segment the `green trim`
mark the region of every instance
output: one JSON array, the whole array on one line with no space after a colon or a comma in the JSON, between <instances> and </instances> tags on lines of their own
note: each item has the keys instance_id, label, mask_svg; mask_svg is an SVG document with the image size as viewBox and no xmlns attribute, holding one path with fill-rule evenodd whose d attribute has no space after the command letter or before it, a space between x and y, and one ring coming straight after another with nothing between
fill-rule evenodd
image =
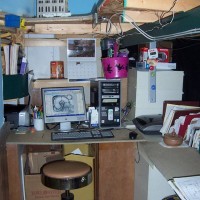
<instances>
[{"instance_id":1,"label":"green trim","mask_svg":"<svg viewBox=\"0 0 200 200\"><path fill-rule=\"evenodd\" d=\"M157 21L153 23L148 23L140 26L141 29L149 34L150 35L154 37L158 36L167 35L180 32L198 28L200 29L200 14L199 16L200 10L200 6L196 8L186 12L182 12L175 14L174 19L172 23L166 26L161 29L155 29L152 31L147 32L149 30L151 30L155 27L159 27L160 25L158 21ZM131 30L126 32L125 31L124 35L129 35L121 39L122 48L123 47L130 46L138 44L150 42L152 40L150 40L146 38L142 35L138 33L139 32L134 29ZM170 16L162 20L166 22L171 20L171 16Z\"/></svg>"}]
</instances>

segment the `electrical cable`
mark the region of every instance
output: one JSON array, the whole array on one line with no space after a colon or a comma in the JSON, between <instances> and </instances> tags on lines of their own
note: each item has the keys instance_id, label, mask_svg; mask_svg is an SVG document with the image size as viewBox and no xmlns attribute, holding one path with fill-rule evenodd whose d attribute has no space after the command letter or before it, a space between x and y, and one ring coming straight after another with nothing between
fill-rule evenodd
<instances>
[{"instance_id":1,"label":"electrical cable","mask_svg":"<svg viewBox=\"0 0 200 200\"><path fill-rule=\"evenodd\" d=\"M161 16L159 18L159 22L161 26L162 27L163 27L169 24L173 21L174 17L174 11L172 10L175 6L178 0L174 0L173 4L172 5L168 11L164 12L162 12ZM163 25L163 21L162 23L164 17L167 13L171 12L172 12L172 17L171 21L164 24Z\"/></svg>"},{"instance_id":2,"label":"electrical cable","mask_svg":"<svg viewBox=\"0 0 200 200\"><path fill-rule=\"evenodd\" d=\"M106 29L106 33L95 33L98 34L106 34L108 37L111 33L112 26L114 26L117 32L118 38L115 39L119 40L122 39L122 38L136 34L140 34L142 35L149 40L152 41L166 40L173 39L181 37L186 37L186 36L190 37L191 35L198 34L200 33L200 28L195 28L180 32L165 35L157 36L152 36L147 33L150 32L156 29L161 29L167 25L171 24L174 20L174 11L172 11L172 16L171 21L165 24L162 23L162 19L164 15L172 10L176 4L178 0L174 0L173 4L169 10L160 16L159 21L159 22L161 26L160 27L158 26L153 27L151 30L147 30L145 31L141 29L131 17L126 14L118 13L113 14L109 19L105 17L101 17L103 21L107 21ZM130 23L138 32L133 33L129 34L124 34L122 28L121 24L121 20L122 18L126 19L126 21ZM113 23L112 22L112 18L117 15L119 15L119 23L120 31L119 31L117 26Z\"/></svg>"},{"instance_id":3,"label":"electrical cable","mask_svg":"<svg viewBox=\"0 0 200 200\"><path fill-rule=\"evenodd\" d=\"M154 37L146 33L147 31L146 32L141 29L135 22L135 21L128 16L121 16L124 18L128 21L129 21L130 24L141 34L148 39L154 41L160 40L164 40L171 39L183 36L200 33L200 28L196 28L185 31L184 31L177 33L176 33L165 35ZM123 37L125 37L124 35Z\"/></svg>"},{"instance_id":4,"label":"electrical cable","mask_svg":"<svg viewBox=\"0 0 200 200\"><path fill-rule=\"evenodd\" d=\"M140 154L139 149L138 142L136 142L137 152L138 158L136 159L135 157L135 162L138 164L140 161Z\"/></svg>"}]
</instances>

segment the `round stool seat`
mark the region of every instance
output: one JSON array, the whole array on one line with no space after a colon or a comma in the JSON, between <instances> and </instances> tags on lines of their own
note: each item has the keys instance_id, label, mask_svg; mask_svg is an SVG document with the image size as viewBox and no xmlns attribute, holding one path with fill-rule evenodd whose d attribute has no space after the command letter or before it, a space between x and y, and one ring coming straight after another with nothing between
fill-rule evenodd
<instances>
[{"instance_id":1,"label":"round stool seat","mask_svg":"<svg viewBox=\"0 0 200 200\"><path fill-rule=\"evenodd\" d=\"M85 163L77 161L73 161L59 160L60 161L55 161L45 164L41 169L42 183L46 186L55 189L64 190L68 190L80 188L86 186L91 183L92 179L92 168L88 165Z\"/></svg>"}]
</instances>

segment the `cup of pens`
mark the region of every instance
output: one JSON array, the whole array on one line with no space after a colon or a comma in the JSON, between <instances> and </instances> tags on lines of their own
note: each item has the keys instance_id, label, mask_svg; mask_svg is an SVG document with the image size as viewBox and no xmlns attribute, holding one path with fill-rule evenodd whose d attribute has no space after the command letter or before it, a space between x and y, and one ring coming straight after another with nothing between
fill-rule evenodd
<instances>
[{"instance_id":1,"label":"cup of pens","mask_svg":"<svg viewBox=\"0 0 200 200\"><path fill-rule=\"evenodd\" d=\"M33 124L36 131L40 131L44 130L44 125L43 114L42 107L40 107L34 106L33 111Z\"/></svg>"}]
</instances>

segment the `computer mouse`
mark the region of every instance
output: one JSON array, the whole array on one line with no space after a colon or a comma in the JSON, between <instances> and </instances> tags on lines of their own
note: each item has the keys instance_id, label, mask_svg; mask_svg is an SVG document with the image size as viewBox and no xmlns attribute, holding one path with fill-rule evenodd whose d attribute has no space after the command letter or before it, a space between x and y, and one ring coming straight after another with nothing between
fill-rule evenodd
<instances>
[{"instance_id":1,"label":"computer mouse","mask_svg":"<svg viewBox=\"0 0 200 200\"><path fill-rule=\"evenodd\" d=\"M133 140L137 138L138 133L134 132L136 131L131 131L129 134L129 139Z\"/></svg>"}]
</instances>

